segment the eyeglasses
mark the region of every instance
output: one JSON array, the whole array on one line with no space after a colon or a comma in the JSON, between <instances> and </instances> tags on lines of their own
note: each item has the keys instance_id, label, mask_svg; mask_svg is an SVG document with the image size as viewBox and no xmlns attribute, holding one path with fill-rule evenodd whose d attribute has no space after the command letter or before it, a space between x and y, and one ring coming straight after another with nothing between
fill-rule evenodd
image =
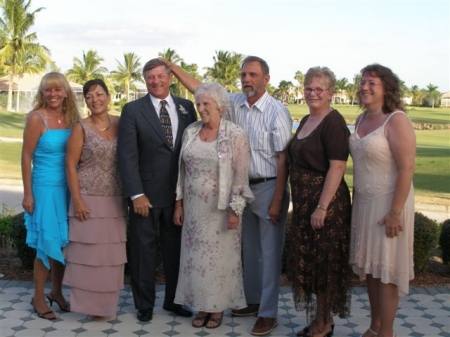
<instances>
[{"instance_id":1,"label":"eyeglasses","mask_svg":"<svg viewBox=\"0 0 450 337\"><path fill-rule=\"evenodd\" d=\"M376 83L372 81L367 81L369 82L364 81L360 81L359 84L360 87L364 87L366 84L370 87L373 87L377 85L381 85L383 83Z\"/></svg>"},{"instance_id":2,"label":"eyeglasses","mask_svg":"<svg viewBox=\"0 0 450 337\"><path fill-rule=\"evenodd\" d=\"M315 94L319 96L319 95L323 94L323 92L328 90L329 89L316 88L306 87L305 89L304 87L304 92L306 95L310 95L314 90Z\"/></svg>"}]
</instances>

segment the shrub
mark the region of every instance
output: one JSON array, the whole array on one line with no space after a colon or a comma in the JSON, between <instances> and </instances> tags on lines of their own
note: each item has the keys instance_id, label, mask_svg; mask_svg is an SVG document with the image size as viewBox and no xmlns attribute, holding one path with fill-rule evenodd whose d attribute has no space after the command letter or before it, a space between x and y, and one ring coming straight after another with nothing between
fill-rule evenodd
<instances>
[{"instance_id":1,"label":"shrub","mask_svg":"<svg viewBox=\"0 0 450 337\"><path fill-rule=\"evenodd\" d=\"M21 213L17 214L12 217L13 229L12 237L14 245L17 251L17 255L21 261L23 268L32 270L36 254L34 249L29 247L26 243L26 230L24 220L24 212Z\"/></svg>"},{"instance_id":2,"label":"shrub","mask_svg":"<svg viewBox=\"0 0 450 337\"><path fill-rule=\"evenodd\" d=\"M424 270L427 266L432 251L436 246L438 235L438 231L439 227L436 221L431 219L419 212L415 212L414 227L414 268L416 272L420 272Z\"/></svg>"},{"instance_id":3,"label":"shrub","mask_svg":"<svg viewBox=\"0 0 450 337\"><path fill-rule=\"evenodd\" d=\"M35 256L36 256L35 249L29 247L26 243L26 229L24 221L24 212L11 216L12 229L11 234L12 241L15 248L16 248L17 254L22 264L22 267L26 269L32 269L34 264ZM162 274L163 267L162 266L162 257L160 245L160 241L158 239L157 245L156 268L158 272ZM129 241L128 236L129 230L129 226L127 223L127 239L126 248L127 258L128 262L125 267L125 274L129 274L129 268L128 264L130 260L129 253Z\"/></svg>"},{"instance_id":4,"label":"shrub","mask_svg":"<svg viewBox=\"0 0 450 337\"><path fill-rule=\"evenodd\" d=\"M9 208L4 204L2 206L2 210L0 214L0 246L4 248L9 252L11 252L13 247L13 242L11 236L13 228L12 216L14 212L13 210Z\"/></svg>"},{"instance_id":5,"label":"shrub","mask_svg":"<svg viewBox=\"0 0 450 337\"><path fill-rule=\"evenodd\" d=\"M443 263L450 266L450 219L446 219L442 224L441 227L441 231L439 240L439 244L441 249L443 261Z\"/></svg>"}]
</instances>

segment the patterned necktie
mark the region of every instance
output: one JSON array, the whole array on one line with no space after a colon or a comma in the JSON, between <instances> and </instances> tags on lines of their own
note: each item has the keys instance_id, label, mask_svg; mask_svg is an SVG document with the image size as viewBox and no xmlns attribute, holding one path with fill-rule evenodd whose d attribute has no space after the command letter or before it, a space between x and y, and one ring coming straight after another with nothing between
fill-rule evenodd
<instances>
[{"instance_id":1,"label":"patterned necktie","mask_svg":"<svg viewBox=\"0 0 450 337\"><path fill-rule=\"evenodd\" d=\"M167 103L164 99L159 103L161 103L160 116L160 122L164 133L169 144L172 149L173 147L173 138L171 120L166 107Z\"/></svg>"}]
</instances>

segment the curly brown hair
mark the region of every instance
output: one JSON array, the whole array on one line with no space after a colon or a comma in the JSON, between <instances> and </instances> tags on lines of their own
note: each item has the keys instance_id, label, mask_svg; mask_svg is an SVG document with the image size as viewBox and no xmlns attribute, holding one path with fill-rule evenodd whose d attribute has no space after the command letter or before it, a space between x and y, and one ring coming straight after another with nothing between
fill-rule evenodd
<instances>
[{"instance_id":1,"label":"curly brown hair","mask_svg":"<svg viewBox=\"0 0 450 337\"><path fill-rule=\"evenodd\" d=\"M376 63L364 67L361 71L361 77L367 74L371 76L380 78L385 92L385 96L382 109L383 113L387 114L392 112L396 110L400 110L405 111L403 99L403 93L401 87L401 83L399 78L391 69ZM357 96L359 101L359 106L364 109L365 107L361 100L360 87L357 92Z\"/></svg>"},{"instance_id":2,"label":"curly brown hair","mask_svg":"<svg viewBox=\"0 0 450 337\"><path fill-rule=\"evenodd\" d=\"M64 75L58 72L51 72L46 74L45 74L41 80L38 90L34 98L32 111L38 110L45 107L45 102L43 96L44 91L49 88L63 88L66 94L63 105L63 111L65 118L67 128L70 128L77 123L80 118L78 108L75 100L75 96L67 80Z\"/></svg>"}]
</instances>

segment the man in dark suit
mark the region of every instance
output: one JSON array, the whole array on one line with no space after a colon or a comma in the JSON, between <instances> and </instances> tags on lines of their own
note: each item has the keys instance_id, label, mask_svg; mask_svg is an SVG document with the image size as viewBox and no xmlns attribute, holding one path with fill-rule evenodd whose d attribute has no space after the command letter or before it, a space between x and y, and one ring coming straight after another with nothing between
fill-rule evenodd
<instances>
[{"instance_id":1,"label":"man in dark suit","mask_svg":"<svg viewBox=\"0 0 450 337\"><path fill-rule=\"evenodd\" d=\"M141 321L148 321L152 319L155 300L155 265L157 240L160 233L164 272L166 285L163 308L182 316L188 317L193 314L188 308L174 303L179 267L181 236L181 228L173 223L175 194L178 172L178 162L183 132L188 125L198 119L192 102L183 98L172 96L168 90L173 78L170 69L160 59L152 59L143 67L143 75L149 94L125 105L120 118L118 137L118 161L124 196L128 199L129 211L129 234L131 283L137 317Z\"/></svg>"}]
</instances>

